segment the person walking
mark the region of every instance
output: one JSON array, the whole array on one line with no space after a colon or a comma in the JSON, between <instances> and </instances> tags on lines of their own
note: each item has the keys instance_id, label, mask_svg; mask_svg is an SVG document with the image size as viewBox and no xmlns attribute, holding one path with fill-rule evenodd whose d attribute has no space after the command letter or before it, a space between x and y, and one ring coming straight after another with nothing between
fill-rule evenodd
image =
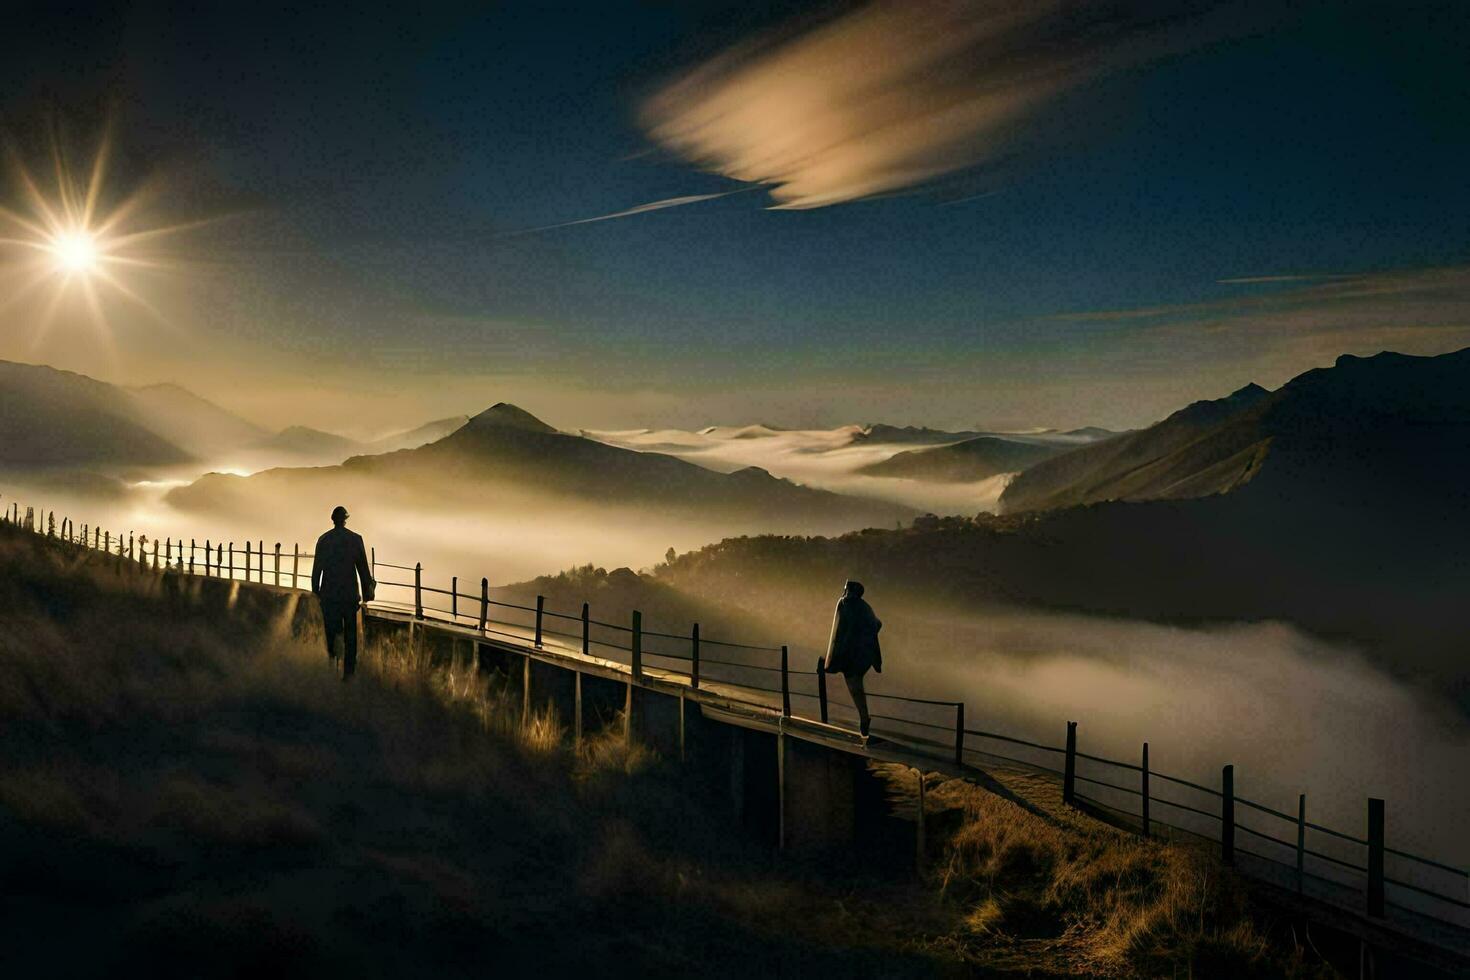
<instances>
[{"instance_id":1,"label":"person walking","mask_svg":"<svg viewBox=\"0 0 1470 980\"><path fill-rule=\"evenodd\" d=\"M866 738L870 731L870 718L864 686L864 676L870 668L882 673L881 650L878 637L882 624L867 601L863 599L864 588L861 583L849 580L845 584L843 594L837 603L824 668L827 673L842 673L859 717L861 735Z\"/></svg>"},{"instance_id":2,"label":"person walking","mask_svg":"<svg viewBox=\"0 0 1470 980\"><path fill-rule=\"evenodd\" d=\"M336 659L335 640L340 635L343 640L343 680L355 672L358 639L357 614L360 601L372 601L375 595L375 586L362 537L345 526L349 515L345 507L339 505L330 512L334 527L319 537L314 552L312 575L312 590L321 604L328 656Z\"/></svg>"}]
</instances>

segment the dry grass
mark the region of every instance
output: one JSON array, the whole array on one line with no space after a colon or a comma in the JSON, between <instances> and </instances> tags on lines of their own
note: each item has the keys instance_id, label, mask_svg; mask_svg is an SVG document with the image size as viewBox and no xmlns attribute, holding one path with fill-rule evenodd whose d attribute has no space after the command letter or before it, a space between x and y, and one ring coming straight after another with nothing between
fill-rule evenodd
<instances>
[{"instance_id":1,"label":"dry grass","mask_svg":"<svg viewBox=\"0 0 1470 980\"><path fill-rule=\"evenodd\" d=\"M963 910L963 928L975 939L963 945L985 961L1004 968L1027 964L1061 974L1111 976L1335 976L1331 968L1304 950L1283 947L1264 932L1242 880L1221 868L1211 852L1199 846L1145 840L1063 807L1054 780L1022 772L1000 770L993 773L1004 790L1026 805L958 780L941 780L929 796L934 808L948 815L955 829L947 836L933 874L942 893Z\"/></svg>"},{"instance_id":2,"label":"dry grass","mask_svg":"<svg viewBox=\"0 0 1470 980\"><path fill-rule=\"evenodd\" d=\"M817 926L797 935L757 905L731 915L722 894L782 894L813 923L826 898L786 875L770 854L744 841L726 813L690 791L674 768L606 733L573 750L550 713L523 720L494 677L469 669L431 670L424 649L386 644L364 652L357 677L344 684L324 657L313 611L260 591L207 582L196 596L161 577L0 528L0 938L0 975L371 976L637 972L745 975L747 971L836 970L858 976L932 976L934 957L889 948L867 956Z\"/></svg>"},{"instance_id":3,"label":"dry grass","mask_svg":"<svg viewBox=\"0 0 1470 980\"><path fill-rule=\"evenodd\" d=\"M426 645L385 638L363 653L355 679L344 684L323 657L315 612L263 590L178 589L162 578L0 528L0 880L0 971L7 975L430 975L594 972L721 975L839 973L853 976L1012 975L1293 975L1307 970L1256 932L1242 891L1198 853L1137 841L1051 804L1046 783L1011 787L1042 806L1039 814L956 780L934 788L935 868L926 880L879 874L860 856L793 864L746 840L717 800L692 787L685 772L619 737L619 720L573 747L561 719L548 710L521 719L519 689ZM886 772L899 797L910 774Z\"/></svg>"}]
</instances>

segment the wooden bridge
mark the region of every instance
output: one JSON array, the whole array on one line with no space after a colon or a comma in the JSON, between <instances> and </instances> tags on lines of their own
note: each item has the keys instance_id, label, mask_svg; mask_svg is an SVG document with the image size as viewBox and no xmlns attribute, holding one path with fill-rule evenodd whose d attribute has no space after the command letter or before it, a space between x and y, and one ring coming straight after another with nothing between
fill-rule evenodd
<instances>
[{"instance_id":1,"label":"wooden bridge","mask_svg":"<svg viewBox=\"0 0 1470 980\"><path fill-rule=\"evenodd\" d=\"M624 736L647 743L664 755L711 766L727 776L732 806L772 828L773 842L785 849L825 848L853 840L859 819L858 782L869 761L911 765L919 774L919 818L915 821L916 853L923 855L925 773L982 779L987 768L1014 767L1056 775L1064 802L1141 835L1217 842L1221 859L1314 917L1384 948L1404 949L1470 967L1470 873L1387 845L1384 800L1367 800L1365 833L1357 835L1306 820L1306 796L1298 797L1295 815L1235 794L1233 766L1225 765L1218 788L1153 771L1145 742L1137 763L1099 757L1078 749L1078 723L1067 721L1065 744L1055 746L967 726L964 702L868 693L884 709L874 712L873 740L856 734L851 708L829 699L820 660L809 670L793 667L788 648L744 644L701 635L697 624L686 634L646 630L638 611L624 624L594 619L586 602L576 614L548 609L543 596L532 606L492 600L486 578L475 593L425 585L422 566L394 564L372 557L381 597L362 608L365 635L399 632L413 642L462 647L482 671L497 671L519 685L523 718L549 707L571 722L573 738L581 739L587 723L619 718ZM3 518L87 549L177 575L232 581L298 598L309 584L310 554L256 542L243 545L124 536L12 507Z\"/></svg>"}]
</instances>

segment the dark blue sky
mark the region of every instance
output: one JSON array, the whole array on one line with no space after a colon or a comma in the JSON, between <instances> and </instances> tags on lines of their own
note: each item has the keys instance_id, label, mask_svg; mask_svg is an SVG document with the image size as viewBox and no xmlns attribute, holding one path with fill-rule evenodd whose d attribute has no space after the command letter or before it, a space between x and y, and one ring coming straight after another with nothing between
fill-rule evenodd
<instances>
[{"instance_id":1,"label":"dark blue sky","mask_svg":"<svg viewBox=\"0 0 1470 980\"><path fill-rule=\"evenodd\" d=\"M671 81L737 43L842 20L846 6L600 2L568 5L511 3L419 14L192 10L192 6L30 7L4 45L4 123L21 156L32 156L41 119L57 119L75 141L115 120L118 192L151 178L158 221L230 214L230 219L178 238L177 253L208 271L159 290L189 341L163 343L140 328L120 334L111 374L226 385L240 363L296 392L309 358L331 359L339 388L387 377L428 410L494 400L503 390L562 424L871 421L965 424L1134 424L1254 379L1271 385L1340 353L1394 346L1426 353L1463 346L1470 335L1459 268L1469 261L1470 4L1305 5L1286 12L1240 7L1228 30L1086 77L1022 116L1020 148L880 196L806 210L772 210L769 188L709 172L652 141L641 108ZM57 349L9 345L0 354L108 375L109 367ZM611 220L547 228L672 198L746 189L743 193ZM1354 278L1238 283L1219 280L1291 275ZM263 399L234 392L235 404L263 411Z\"/></svg>"}]
</instances>

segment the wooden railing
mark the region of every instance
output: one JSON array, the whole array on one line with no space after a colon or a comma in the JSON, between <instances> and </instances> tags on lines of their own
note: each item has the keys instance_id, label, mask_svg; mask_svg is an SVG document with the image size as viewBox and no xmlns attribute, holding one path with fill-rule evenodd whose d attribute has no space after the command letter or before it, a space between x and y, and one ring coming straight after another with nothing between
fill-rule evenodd
<instances>
[{"instance_id":1,"label":"wooden railing","mask_svg":"<svg viewBox=\"0 0 1470 980\"><path fill-rule=\"evenodd\" d=\"M1368 799L1363 837L1306 820L1307 797L1299 795L1295 815L1236 795L1234 766L1223 765L1218 788L1151 770L1144 741L1138 763L1105 758L1078 749L1078 722L1067 722L1064 744L1056 746L967 726L964 702L868 692L869 699L890 707L873 712L874 732L911 752L963 770L998 762L1060 776L1064 803L1090 808L1150 838L1162 832L1218 842L1223 863L1312 897L1382 918L1390 911L1470 929L1470 872L1386 845L1385 800ZM457 576L446 589L425 585L423 564L404 565L379 559L374 551L370 560L379 589L397 590L393 599L380 596L370 605L410 613L416 620L449 624L542 649L552 639L567 652L624 663L633 683L642 683L649 668L699 689L711 685L759 710L831 725L855 727L855 711L829 699L821 657L810 671L792 667L789 648L712 639L693 623L688 634L647 630L637 610L625 624L593 619L586 601L577 614L553 611L539 595L534 606L492 600L486 577L474 593L461 592ZM36 533L162 571L301 589L310 587L310 553L293 544L288 555L280 543L216 541L115 533L11 504L2 519ZM412 574L411 582L378 577L378 569ZM1237 843L1237 831L1250 841Z\"/></svg>"}]
</instances>

